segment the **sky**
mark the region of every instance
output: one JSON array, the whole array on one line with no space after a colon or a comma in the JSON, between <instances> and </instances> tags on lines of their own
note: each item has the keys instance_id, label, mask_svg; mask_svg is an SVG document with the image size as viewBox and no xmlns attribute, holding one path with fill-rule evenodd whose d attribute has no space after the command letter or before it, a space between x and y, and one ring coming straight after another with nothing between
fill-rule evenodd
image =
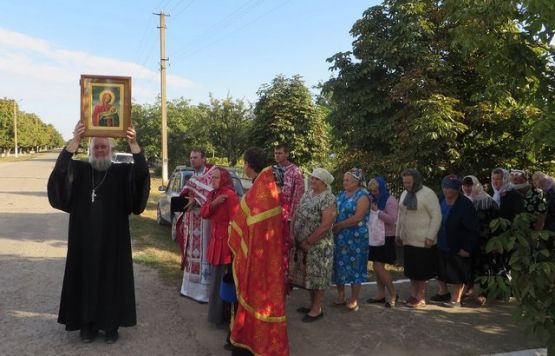
<instances>
[{"instance_id":1,"label":"sky","mask_svg":"<svg viewBox=\"0 0 555 356\"><path fill-rule=\"evenodd\" d=\"M271 82L276 75L301 75L309 88L332 76L326 59L336 53L351 50L353 39L349 32L355 21L361 18L364 10L381 2L377 0L146 0L127 1L107 0L88 1L70 0L19 0L0 2L0 98L17 99L20 110L38 115L42 121L54 125L66 139L71 138L73 128L79 119L80 95L79 79L81 74L132 76L132 95L134 102L141 104L153 104L160 91L160 46L159 17L152 14L162 11L170 16L166 18L166 57L170 58L167 70L167 100L182 97L195 104L208 102L210 93L217 98L231 97L256 103L257 91L262 84Z\"/></svg>"}]
</instances>

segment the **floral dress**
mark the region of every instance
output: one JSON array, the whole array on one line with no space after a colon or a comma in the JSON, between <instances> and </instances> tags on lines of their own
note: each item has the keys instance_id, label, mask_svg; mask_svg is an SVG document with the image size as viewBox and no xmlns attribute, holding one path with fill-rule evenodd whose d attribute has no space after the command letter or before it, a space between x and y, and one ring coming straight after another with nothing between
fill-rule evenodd
<instances>
[{"instance_id":1,"label":"floral dress","mask_svg":"<svg viewBox=\"0 0 555 356\"><path fill-rule=\"evenodd\" d=\"M292 249L292 259L290 259L290 263L293 268L290 268L290 273L305 274L300 279L294 276L293 284L298 285L307 289L316 290L326 289L331 283L331 279L333 259L333 235L330 230L324 235L305 253L302 249L296 247ZM315 195L312 190L304 194L296 211L293 228L296 244L297 246L306 239L320 226L321 222L322 213L326 210L335 206L335 197L329 190ZM292 269L296 271L292 273Z\"/></svg>"},{"instance_id":2,"label":"floral dress","mask_svg":"<svg viewBox=\"0 0 555 356\"><path fill-rule=\"evenodd\" d=\"M335 236L334 247L333 282L338 285L342 285L350 283L357 284L367 281L367 261L369 245L369 240L367 224L369 217L368 212L361 221L355 226L340 230ZM364 189L360 189L348 198L343 190L337 198L338 214L336 222L340 222L347 219L355 214L357 201L364 196L368 197L368 193Z\"/></svg>"}]
</instances>

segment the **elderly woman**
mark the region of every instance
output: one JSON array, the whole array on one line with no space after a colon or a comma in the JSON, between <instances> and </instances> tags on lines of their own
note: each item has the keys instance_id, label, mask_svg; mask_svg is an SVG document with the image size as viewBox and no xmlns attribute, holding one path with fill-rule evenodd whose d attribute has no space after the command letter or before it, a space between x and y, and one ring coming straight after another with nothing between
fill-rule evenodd
<instances>
[{"instance_id":1,"label":"elderly woman","mask_svg":"<svg viewBox=\"0 0 555 356\"><path fill-rule=\"evenodd\" d=\"M398 214L398 204L396 199L390 195L387 185L383 177L376 177L367 184L372 198L371 207L371 211L377 212L379 219L383 221L385 230L385 242L383 246L371 246L369 252L369 260L373 262L373 267L377 277L377 296L367 300L368 303L385 303L386 307L390 308L396 305L397 294L390 275L385 268L385 264L394 264L396 259L395 244L395 238L396 222ZM385 291L386 287L389 293L389 299L386 303L385 296Z\"/></svg>"},{"instance_id":2,"label":"elderly woman","mask_svg":"<svg viewBox=\"0 0 555 356\"><path fill-rule=\"evenodd\" d=\"M438 238L438 283L441 295L448 295L447 284L454 284L450 300L442 304L447 307L456 307L461 306L461 298L464 287L471 279L472 266L470 255L478 243L478 218L472 202L460 193L462 182L456 175L447 175L441 182L443 197L440 202L440 206L442 218Z\"/></svg>"},{"instance_id":3,"label":"elderly woman","mask_svg":"<svg viewBox=\"0 0 555 356\"><path fill-rule=\"evenodd\" d=\"M219 294L220 283L224 275L230 268L232 257L228 242L229 237L228 232L228 227L230 219L237 212L239 205L239 199L234 190L233 183L230 173L225 169L216 166L211 175L211 183L213 190L209 195L207 200L203 205L201 209L201 216L205 219L210 219L211 223L211 234L207 254L207 260L212 268L209 298L208 317L209 322L219 325L224 325L228 323L230 318L230 305L222 300Z\"/></svg>"},{"instance_id":4,"label":"elderly woman","mask_svg":"<svg viewBox=\"0 0 555 356\"><path fill-rule=\"evenodd\" d=\"M463 178L462 185L462 189L466 197L471 200L477 213L479 226L479 236L478 245L473 254L473 276L486 276L495 275L500 269L502 265L499 257L491 253L486 252L486 246L491 236L491 231L489 227L490 222L498 216L498 205L492 197L484 191L483 186L474 175L468 175ZM477 304L482 305L486 303L487 285L480 283L481 293L476 299ZM471 295L475 278L472 278L467 287L467 293L464 295Z\"/></svg>"},{"instance_id":5,"label":"elderly woman","mask_svg":"<svg viewBox=\"0 0 555 356\"><path fill-rule=\"evenodd\" d=\"M430 188L422 185L422 177L416 169L407 169L402 174L402 181L405 189L400 197L399 214L396 229L397 244L403 244L404 260L404 273L410 280L411 295L406 302L407 307L420 308L426 306L425 293L427 281L437 275L437 258L435 246L437 239L437 235L441 222L441 215L438 198Z\"/></svg>"},{"instance_id":6,"label":"elderly woman","mask_svg":"<svg viewBox=\"0 0 555 356\"><path fill-rule=\"evenodd\" d=\"M340 192L337 198L338 214L333 230L335 235L333 273L333 281L337 286L338 298L335 302L336 306L345 304L349 310L354 311L358 310L358 298L362 283L367 281L367 269L368 247L369 240L367 223L369 218L369 210L370 200L367 192L363 187L363 177L361 169L354 168L344 174L343 181L344 191ZM351 283L351 298L346 301L345 288L346 283Z\"/></svg>"},{"instance_id":7,"label":"elderly woman","mask_svg":"<svg viewBox=\"0 0 555 356\"><path fill-rule=\"evenodd\" d=\"M310 308L302 307L297 310L305 314L302 321L307 322L315 321L323 317L322 304L325 290L331 283L333 256L333 237L331 229L337 215L335 197L332 193L330 185L334 179L328 171L322 168L315 168L310 177L311 189L303 195L292 221L293 233L297 247L293 249L293 259L290 263L290 267L296 264L304 264L306 273L302 287L310 291Z\"/></svg>"}]
</instances>

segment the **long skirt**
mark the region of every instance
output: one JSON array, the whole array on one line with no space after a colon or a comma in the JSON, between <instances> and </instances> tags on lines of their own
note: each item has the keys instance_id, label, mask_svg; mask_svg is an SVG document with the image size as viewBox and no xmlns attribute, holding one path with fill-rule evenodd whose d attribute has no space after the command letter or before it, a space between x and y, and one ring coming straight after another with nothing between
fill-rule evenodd
<instances>
[{"instance_id":1,"label":"long skirt","mask_svg":"<svg viewBox=\"0 0 555 356\"><path fill-rule=\"evenodd\" d=\"M230 265L213 265L212 268L211 281L210 285L211 285L208 308L208 321L218 326L227 326L229 323L231 315L231 305L220 298L220 285L223 277L230 268Z\"/></svg>"},{"instance_id":2,"label":"long skirt","mask_svg":"<svg viewBox=\"0 0 555 356\"><path fill-rule=\"evenodd\" d=\"M189 212L185 213L183 224L184 234L184 245L185 255L183 279L181 289L181 295L188 297L200 302L206 303L209 299L211 267L207 260L206 253L210 238L210 221L200 217L200 208L196 208Z\"/></svg>"}]
</instances>

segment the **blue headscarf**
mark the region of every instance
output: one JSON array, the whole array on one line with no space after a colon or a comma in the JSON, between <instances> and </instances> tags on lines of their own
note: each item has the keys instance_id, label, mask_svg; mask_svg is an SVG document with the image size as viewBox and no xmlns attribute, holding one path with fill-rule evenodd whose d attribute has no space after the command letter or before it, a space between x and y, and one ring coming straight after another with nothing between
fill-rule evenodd
<instances>
[{"instance_id":1,"label":"blue headscarf","mask_svg":"<svg viewBox=\"0 0 555 356\"><path fill-rule=\"evenodd\" d=\"M369 183L369 189L373 182L377 183L379 191L379 195L377 196L372 195L373 198L377 203L379 210L384 210L388 199L390 195L387 185L384 178L380 176L373 178Z\"/></svg>"}]
</instances>

